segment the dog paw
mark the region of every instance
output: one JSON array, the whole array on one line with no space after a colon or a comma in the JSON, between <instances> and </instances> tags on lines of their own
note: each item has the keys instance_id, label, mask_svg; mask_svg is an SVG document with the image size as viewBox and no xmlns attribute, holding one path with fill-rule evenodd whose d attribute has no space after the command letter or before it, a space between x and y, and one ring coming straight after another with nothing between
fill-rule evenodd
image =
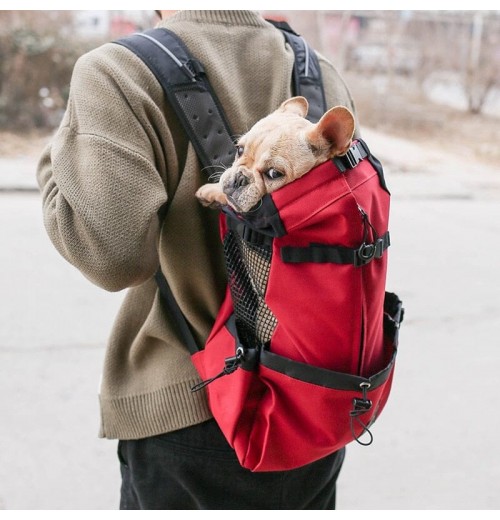
<instances>
[{"instance_id":1,"label":"dog paw","mask_svg":"<svg viewBox=\"0 0 500 520\"><path fill-rule=\"evenodd\" d=\"M195 195L196 197L203 206L208 207L213 209L217 209L227 204L227 200L225 194L220 191L218 185L214 184L206 184L198 189Z\"/></svg>"},{"instance_id":2,"label":"dog paw","mask_svg":"<svg viewBox=\"0 0 500 520\"><path fill-rule=\"evenodd\" d=\"M205 199L201 198L198 197L199 202L203 205L202 206L212 209L219 209L223 206L217 201L209 201Z\"/></svg>"}]
</instances>

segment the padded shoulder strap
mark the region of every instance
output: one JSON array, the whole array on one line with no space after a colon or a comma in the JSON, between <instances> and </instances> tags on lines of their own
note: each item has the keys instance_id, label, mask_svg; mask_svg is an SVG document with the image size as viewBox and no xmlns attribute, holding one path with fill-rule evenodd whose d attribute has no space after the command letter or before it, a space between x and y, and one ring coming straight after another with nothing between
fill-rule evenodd
<instances>
[{"instance_id":1,"label":"padded shoulder strap","mask_svg":"<svg viewBox=\"0 0 500 520\"><path fill-rule=\"evenodd\" d=\"M278 22L271 20L266 20L276 27L281 30L286 40L291 46L295 55L295 60L293 78L293 90L295 94L304 96L309 102L309 108L307 119L314 123L318 121L327 109L319 61L315 52L308 44L303 37L298 34L285 22Z\"/></svg>"},{"instance_id":2,"label":"padded shoulder strap","mask_svg":"<svg viewBox=\"0 0 500 520\"><path fill-rule=\"evenodd\" d=\"M235 151L231 131L221 105L206 76L203 66L191 56L187 48L175 33L163 28L157 28L123 38L114 42L124 46L139 56L151 70L158 80L187 133L203 166L228 166L233 163Z\"/></svg>"},{"instance_id":3,"label":"padded shoulder strap","mask_svg":"<svg viewBox=\"0 0 500 520\"><path fill-rule=\"evenodd\" d=\"M216 166L226 167L232 164L235 152L233 135L221 105L207 78L202 64L194 59L180 38L174 33L164 28L157 28L122 38L114 42L126 47L143 60L158 80L187 133L204 168ZM309 105L308 119L316 123L327 109L324 93L320 68L317 56L302 37L296 34L287 23L269 21L281 31L295 53L295 61L293 75L293 91L295 95L302 95L308 99ZM212 172L213 168L207 168L208 175Z\"/></svg>"},{"instance_id":4,"label":"padded shoulder strap","mask_svg":"<svg viewBox=\"0 0 500 520\"><path fill-rule=\"evenodd\" d=\"M159 82L167 98L177 115L196 151L198 157L203 167L223 166L228 167L233 163L235 150L232 133L221 105L207 78L202 64L194 59L180 38L174 33L164 28L157 28L125 37L114 41L135 53L148 66ZM293 88L295 95L302 95L308 99L310 105L308 118L315 123L327 109L323 91L319 64L316 56L304 40L288 27L279 27L295 52L295 63L293 75ZM192 355L199 349L189 325L176 301L162 272L158 270L156 280L164 301L179 327L179 331ZM208 174L214 170L207 168Z\"/></svg>"}]
</instances>

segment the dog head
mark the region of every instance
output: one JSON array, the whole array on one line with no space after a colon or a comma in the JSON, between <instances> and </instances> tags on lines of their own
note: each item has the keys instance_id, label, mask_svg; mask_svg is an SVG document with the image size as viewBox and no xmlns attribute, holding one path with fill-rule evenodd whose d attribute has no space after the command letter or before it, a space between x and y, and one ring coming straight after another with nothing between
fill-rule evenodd
<instances>
[{"instance_id":1,"label":"dog head","mask_svg":"<svg viewBox=\"0 0 500 520\"><path fill-rule=\"evenodd\" d=\"M236 155L233 165L222 174L219 181L220 188L225 195L230 206L239 212L247 212L253 208L266 193L270 193L297 179L318 165L337 155L343 155L350 147L355 125L353 115L346 107L338 106L330 109L322 117L318 123L314 124L305 119L308 109L308 101L303 97L299 96L288 99L274 112L256 123L251 129L238 140L236 147Z\"/></svg>"}]
</instances>

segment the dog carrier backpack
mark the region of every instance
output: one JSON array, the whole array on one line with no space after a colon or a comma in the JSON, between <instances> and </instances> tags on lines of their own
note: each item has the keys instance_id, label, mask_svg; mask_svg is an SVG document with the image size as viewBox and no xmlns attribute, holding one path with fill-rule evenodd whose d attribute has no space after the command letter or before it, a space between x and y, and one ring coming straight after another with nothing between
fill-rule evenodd
<instances>
[{"instance_id":1,"label":"dog carrier backpack","mask_svg":"<svg viewBox=\"0 0 500 520\"><path fill-rule=\"evenodd\" d=\"M228 275L228 291L206 345L198 346L161 272L156 277L167 308L175 317L202 380L192 391L207 391L210 409L243 467L257 472L293 469L323 458L354 440L367 445L373 440L369 427L383 410L391 389L398 339L398 329L404 313L398 295L385 291L389 237L388 226L390 198L380 164L363 140L356 140L346 154L318 166L299 179L264 197L259 208L240 215L226 207L221 213L220 224ZM196 149L202 166L232 163L234 147L222 109L201 67L174 34L160 28L119 41L142 57L157 76ZM309 97L311 121L317 121L326 110L318 60L305 41L288 28L280 27L295 52L294 94Z\"/></svg>"}]
</instances>

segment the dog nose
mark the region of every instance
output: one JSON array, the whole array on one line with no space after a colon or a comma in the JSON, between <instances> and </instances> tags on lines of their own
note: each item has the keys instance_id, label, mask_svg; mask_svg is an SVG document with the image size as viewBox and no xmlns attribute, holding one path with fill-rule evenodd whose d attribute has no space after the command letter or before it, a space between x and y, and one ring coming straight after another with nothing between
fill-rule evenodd
<instances>
[{"instance_id":1,"label":"dog nose","mask_svg":"<svg viewBox=\"0 0 500 520\"><path fill-rule=\"evenodd\" d=\"M240 172L239 171L237 176L236 174L233 184L234 191L235 190L245 186L249 184L249 180L247 176Z\"/></svg>"}]
</instances>

